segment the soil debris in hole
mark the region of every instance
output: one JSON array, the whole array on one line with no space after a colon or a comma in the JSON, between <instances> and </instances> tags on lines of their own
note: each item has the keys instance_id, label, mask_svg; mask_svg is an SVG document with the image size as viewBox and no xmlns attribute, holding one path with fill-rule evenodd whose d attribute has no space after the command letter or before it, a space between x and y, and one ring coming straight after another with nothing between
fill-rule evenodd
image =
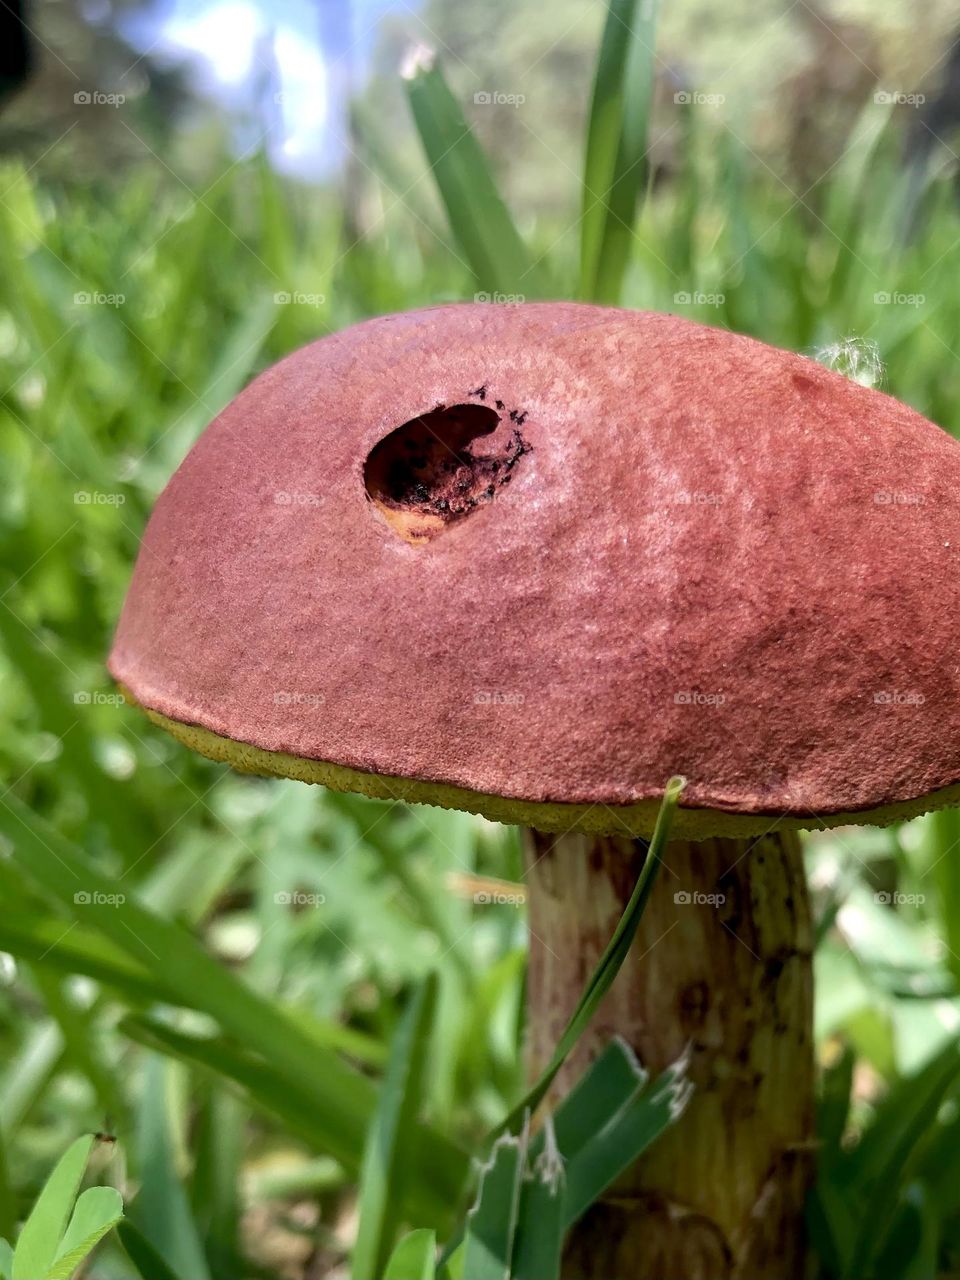
<instances>
[{"instance_id":1,"label":"soil debris in hole","mask_svg":"<svg viewBox=\"0 0 960 1280\"><path fill-rule=\"evenodd\" d=\"M507 423L491 407L475 404L459 404L437 409L406 422L380 441L367 457L364 476L367 495L391 526L406 540L416 543L427 541L455 521L494 499L499 488L509 482L518 463L532 448L519 430L526 415L513 410Z\"/></svg>"}]
</instances>

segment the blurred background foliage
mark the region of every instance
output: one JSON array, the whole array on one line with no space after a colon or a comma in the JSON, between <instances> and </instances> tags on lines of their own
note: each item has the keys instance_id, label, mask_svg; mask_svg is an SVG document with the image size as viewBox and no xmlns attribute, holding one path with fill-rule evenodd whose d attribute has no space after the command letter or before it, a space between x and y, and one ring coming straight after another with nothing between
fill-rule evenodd
<instances>
[{"instance_id":1,"label":"blurred background foliage","mask_svg":"<svg viewBox=\"0 0 960 1280\"><path fill-rule=\"evenodd\" d=\"M366 316L504 289L511 295L581 295L581 149L605 6L562 3L290 6L243 25L249 5L219 6L223 26L250 33L247 64L227 83L171 37L191 7L59 3L34 6L31 75L0 113L0 540L0 759L3 769L0 877L0 1236L32 1201L57 1156L85 1129L116 1134L94 1154L95 1176L123 1190L132 1220L180 1278L349 1275L364 1136L403 1006L427 972L439 975L423 1093L427 1135L396 1190L405 1222L448 1230L457 1211L461 1155L516 1102L523 1082L523 905L477 902L491 883L522 878L516 835L474 817L333 796L299 784L242 778L187 753L118 701L102 665L151 503L206 423L263 367L300 344ZM951 51L955 5L688 3L665 4L653 73L649 164L616 293L624 306L678 312L819 357L881 385L955 433L960 432L960 227ZM960 1275L960 818L948 811L900 827L811 833L805 841L818 918L817 1030L824 1085L822 1180L812 1212L825 1277ZM454 105L482 144L523 239L524 268L485 279L430 167L430 134L416 128L406 98L442 91L419 44L438 53ZM302 88L270 35L282 18L322 67L321 146L305 160L289 142ZM888 1215L870 1217L870 1243L840 1218L887 1197ZM130 1274L116 1243L106 1244L90 1275ZM125 96L119 106L74 100L95 92ZM97 885L127 901L96 906ZM475 101L476 93L524 98L521 103ZM206 968L190 934L219 964Z\"/></svg>"}]
</instances>

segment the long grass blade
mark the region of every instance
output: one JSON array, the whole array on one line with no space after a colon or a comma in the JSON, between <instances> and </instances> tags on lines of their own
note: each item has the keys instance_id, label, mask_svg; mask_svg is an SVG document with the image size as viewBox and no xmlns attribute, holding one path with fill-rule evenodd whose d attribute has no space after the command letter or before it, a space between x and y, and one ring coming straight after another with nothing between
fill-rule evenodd
<instances>
[{"instance_id":1,"label":"long grass blade","mask_svg":"<svg viewBox=\"0 0 960 1280\"><path fill-rule=\"evenodd\" d=\"M511 1280L511 1267L523 1182L526 1171L526 1134L521 1139L505 1134L495 1143L488 1162L481 1171L477 1199L467 1216L463 1250L462 1274L465 1280Z\"/></svg>"},{"instance_id":2,"label":"long grass blade","mask_svg":"<svg viewBox=\"0 0 960 1280\"><path fill-rule=\"evenodd\" d=\"M405 1153L415 1140L414 1128L422 1099L423 1067L437 996L437 978L431 974L418 988L409 1002L395 1034L377 1108L368 1132L359 1183L359 1220L351 1270L354 1280L379 1274L388 1257L395 1236L400 1198L398 1190L404 1175Z\"/></svg>"},{"instance_id":3,"label":"long grass blade","mask_svg":"<svg viewBox=\"0 0 960 1280\"><path fill-rule=\"evenodd\" d=\"M133 1040L194 1066L199 1065L219 1077L234 1081L243 1091L244 1099L258 1111L280 1121L287 1130L318 1153L332 1153L349 1173L358 1174L362 1154L351 1145L335 1151L331 1146L329 1131L316 1119L306 1087L285 1077L271 1065L219 1036L199 1036L176 1031L157 1020L144 1017L126 1017L120 1029ZM431 1221L446 1222L456 1203L466 1176L466 1158L452 1143L421 1125L417 1132L417 1140L407 1153L408 1173L401 1186L401 1197L409 1213Z\"/></svg>"},{"instance_id":4,"label":"long grass blade","mask_svg":"<svg viewBox=\"0 0 960 1280\"><path fill-rule=\"evenodd\" d=\"M634 938L661 863L662 851L668 840L674 813L686 780L675 776L668 782L644 863L634 889L616 929L561 1035L551 1060L534 1085L494 1132L494 1136L506 1131L514 1131L521 1124L526 1113L532 1113L542 1100L567 1057L588 1025L597 1007L612 984L624 961Z\"/></svg>"},{"instance_id":5,"label":"long grass blade","mask_svg":"<svg viewBox=\"0 0 960 1280\"><path fill-rule=\"evenodd\" d=\"M611 303L619 302L623 279L629 259L638 199L647 179L647 138L654 73L654 46L659 0L610 0L597 66L587 136L583 178L583 213L581 225L581 298Z\"/></svg>"},{"instance_id":6,"label":"long grass blade","mask_svg":"<svg viewBox=\"0 0 960 1280\"><path fill-rule=\"evenodd\" d=\"M406 78L408 96L417 130L465 264L474 275L477 286L494 300L494 295L534 297L541 294L541 272L517 231L500 194L485 155L448 86L435 57L423 54L410 66Z\"/></svg>"},{"instance_id":7,"label":"long grass blade","mask_svg":"<svg viewBox=\"0 0 960 1280\"><path fill-rule=\"evenodd\" d=\"M560 1275L562 1248L565 1232L564 1210L566 1179L564 1164L556 1143L552 1120L548 1115L543 1128L544 1141L539 1154L532 1160L522 1187L511 1269L512 1280L559 1280Z\"/></svg>"},{"instance_id":8,"label":"long grass blade","mask_svg":"<svg viewBox=\"0 0 960 1280\"><path fill-rule=\"evenodd\" d=\"M167 1256L175 1270L193 1280L210 1280L210 1274L199 1233L175 1166L168 1089L170 1062L153 1055L147 1062L145 1084L140 1101L137 1148L141 1166L141 1187L130 1208L130 1215L150 1242Z\"/></svg>"},{"instance_id":9,"label":"long grass blade","mask_svg":"<svg viewBox=\"0 0 960 1280\"><path fill-rule=\"evenodd\" d=\"M155 1248L136 1225L125 1218L118 1224L117 1233L124 1250L137 1270L141 1280L192 1280L173 1269L167 1257Z\"/></svg>"},{"instance_id":10,"label":"long grass blade","mask_svg":"<svg viewBox=\"0 0 960 1280\"><path fill-rule=\"evenodd\" d=\"M317 1125L327 1133L330 1153L357 1164L362 1151L367 1124L376 1102L372 1083L343 1063L338 1056L301 1032L295 1021L216 962L189 933L140 906L131 895L118 902L117 885L97 870L84 852L67 841L12 795L0 802L0 829L11 844L11 857L20 869L71 912L105 935L140 964L162 971L165 983L187 1007L202 1008L240 1043L262 1056L297 1090L306 1094ZM453 1148L424 1130L421 1139L427 1161L435 1154L438 1167L450 1172L455 1159Z\"/></svg>"},{"instance_id":11,"label":"long grass blade","mask_svg":"<svg viewBox=\"0 0 960 1280\"><path fill-rule=\"evenodd\" d=\"M678 1119L685 1109L691 1093L691 1086L686 1077L687 1061L682 1058L669 1067L651 1084L638 1064L636 1087L596 1133L567 1163L563 1211L565 1227L572 1225L659 1136ZM599 1094L599 1079L588 1087Z\"/></svg>"}]
</instances>

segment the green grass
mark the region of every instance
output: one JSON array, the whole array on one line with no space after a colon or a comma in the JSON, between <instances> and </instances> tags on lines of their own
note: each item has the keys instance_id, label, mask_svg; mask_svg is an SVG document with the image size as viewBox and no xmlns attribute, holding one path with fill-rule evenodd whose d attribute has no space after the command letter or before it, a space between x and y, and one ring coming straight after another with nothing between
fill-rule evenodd
<instances>
[{"instance_id":1,"label":"green grass","mask_svg":"<svg viewBox=\"0 0 960 1280\"><path fill-rule=\"evenodd\" d=\"M594 101L584 192L571 189L568 221L533 226L508 212L438 68L415 76L408 89L427 157L447 146L435 206L414 217L396 197L396 175L381 173L384 223L357 243L336 190L310 191L280 181L259 158L232 164L199 203L149 164L109 184L61 187L11 161L0 171L0 447L4 461L0 503L0 758L8 788L0 803L0 949L10 953L0 1014L0 1219L6 1232L26 1217L52 1167L80 1132L112 1128L119 1141L95 1152L92 1180L134 1190L120 1235L136 1265L181 1276L199 1258L213 1280L271 1273L281 1255L304 1261L313 1249L331 1274L348 1274L355 1204L367 1228L359 1263L381 1267L402 1227L423 1231L403 1248L418 1267L436 1239L456 1239L467 1158L522 1097L523 916L514 906L477 906L455 888L458 873L521 878L516 835L469 816L333 797L297 784L243 779L186 753L115 700L102 664L147 514L159 490L205 424L257 371L297 345L369 314L484 294L582 296L678 312L811 354L852 338L877 344L886 388L952 430L959 429L960 223L945 181L929 181L922 234L904 241L899 141L884 107L866 107L844 160L802 201L726 132L689 113L678 178L651 191L631 177L646 125L643 94L623 92L623 73L639 56L609 29ZM822 1176L811 1215L824 1278L912 1280L960 1265L957 1028L960 1024L960 902L954 813L895 828L810 836L806 847L819 916L817 1034L824 1079ZM106 1280L131 1273L115 1236L100 1246L93 1274ZM298 891L313 904L293 912L276 895ZM123 892L122 905L75 898ZM76 294L113 295L113 302L76 302ZM879 892L913 895L891 909Z\"/></svg>"}]
</instances>

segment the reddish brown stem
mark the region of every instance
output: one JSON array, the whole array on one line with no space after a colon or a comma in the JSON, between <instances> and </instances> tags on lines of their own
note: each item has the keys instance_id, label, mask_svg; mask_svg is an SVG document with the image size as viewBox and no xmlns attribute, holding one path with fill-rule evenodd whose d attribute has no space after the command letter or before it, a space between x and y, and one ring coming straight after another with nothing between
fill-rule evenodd
<instances>
[{"instance_id":1,"label":"reddish brown stem","mask_svg":"<svg viewBox=\"0 0 960 1280\"><path fill-rule=\"evenodd\" d=\"M684 1115L574 1228L565 1259L564 1280L594 1280L640 1276L647 1280L795 1280L803 1271L803 1203L813 1165L813 1087L811 927L802 856L796 835L782 832L751 841L671 842L628 959L553 1088L562 1093L615 1033L632 1045L644 1066L657 1073L689 1049L694 1095ZM528 832L530 1067L534 1074L544 1066L625 905L645 855L645 845L631 840L570 834L558 837Z\"/></svg>"}]
</instances>

